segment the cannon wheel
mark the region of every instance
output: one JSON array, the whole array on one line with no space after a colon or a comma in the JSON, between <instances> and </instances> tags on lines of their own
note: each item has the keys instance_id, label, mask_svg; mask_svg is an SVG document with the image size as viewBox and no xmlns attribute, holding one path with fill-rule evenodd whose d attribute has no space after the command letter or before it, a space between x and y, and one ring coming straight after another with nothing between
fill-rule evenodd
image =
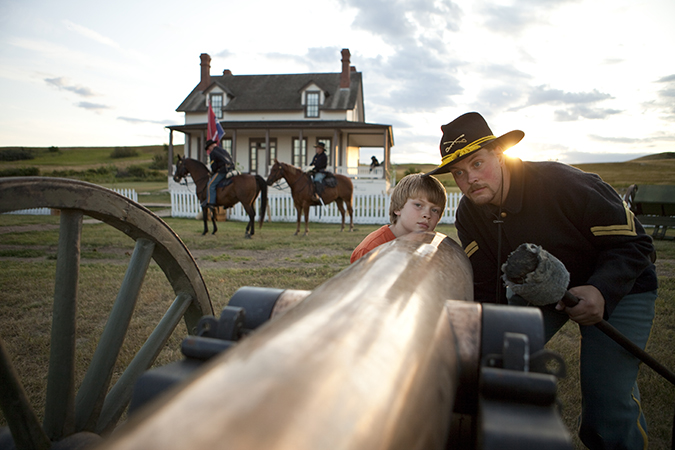
<instances>
[{"instance_id":1,"label":"cannon wheel","mask_svg":"<svg viewBox=\"0 0 675 450\"><path fill-rule=\"evenodd\" d=\"M21 383L0 338L0 404L7 419L17 448L49 448L51 443L81 434L102 434L113 429L128 405L136 379L150 367L182 318L192 335L201 316L213 314L213 308L201 274L192 256L181 240L164 221L139 204L113 191L90 183L60 178L19 177L0 180L0 213L23 209L47 207L60 210L60 227L56 269L49 367L44 421L41 426L26 397ZM136 242L126 274L90 365L77 394L74 384L75 334L76 302L80 260L80 244L83 215L98 219L123 232ZM151 258L161 267L177 296L145 343L113 387L108 391L109 383Z\"/></svg>"}]
</instances>

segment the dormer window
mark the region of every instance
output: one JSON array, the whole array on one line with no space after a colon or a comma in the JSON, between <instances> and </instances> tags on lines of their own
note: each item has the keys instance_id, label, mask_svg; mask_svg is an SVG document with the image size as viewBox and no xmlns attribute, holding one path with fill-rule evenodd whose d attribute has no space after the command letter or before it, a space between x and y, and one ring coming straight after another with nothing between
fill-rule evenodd
<instances>
[{"instance_id":1,"label":"dormer window","mask_svg":"<svg viewBox=\"0 0 675 450\"><path fill-rule=\"evenodd\" d=\"M320 93L317 91L306 91L305 113L305 117L318 118L319 116L319 109Z\"/></svg>"},{"instance_id":2,"label":"dormer window","mask_svg":"<svg viewBox=\"0 0 675 450\"><path fill-rule=\"evenodd\" d=\"M211 105L217 119L223 119L223 94L210 94Z\"/></svg>"}]
</instances>

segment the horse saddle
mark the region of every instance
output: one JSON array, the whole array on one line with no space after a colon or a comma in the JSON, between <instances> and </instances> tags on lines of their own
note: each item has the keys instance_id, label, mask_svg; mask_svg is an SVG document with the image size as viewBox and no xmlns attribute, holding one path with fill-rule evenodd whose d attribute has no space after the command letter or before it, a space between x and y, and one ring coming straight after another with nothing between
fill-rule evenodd
<instances>
[{"instance_id":1,"label":"horse saddle","mask_svg":"<svg viewBox=\"0 0 675 450\"><path fill-rule=\"evenodd\" d=\"M234 177L235 176L233 176L228 178L224 178L217 184L217 188L223 188L228 186L233 183Z\"/></svg>"},{"instance_id":2,"label":"horse saddle","mask_svg":"<svg viewBox=\"0 0 675 450\"><path fill-rule=\"evenodd\" d=\"M333 173L329 172L325 172L326 175L323 181L326 187L332 188L337 187L337 179Z\"/></svg>"}]
</instances>

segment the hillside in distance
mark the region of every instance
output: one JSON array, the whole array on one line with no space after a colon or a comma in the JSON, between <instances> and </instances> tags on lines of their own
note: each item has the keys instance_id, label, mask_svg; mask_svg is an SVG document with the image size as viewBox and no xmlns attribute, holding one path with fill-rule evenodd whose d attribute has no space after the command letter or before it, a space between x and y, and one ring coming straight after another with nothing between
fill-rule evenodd
<instances>
[{"instance_id":1,"label":"hillside in distance","mask_svg":"<svg viewBox=\"0 0 675 450\"><path fill-rule=\"evenodd\" d=\"M596 173L605 181L614 187L617 191L622 192L629 186L633 184L660 184L675 185L675 152L667 152L646 156L625 162L609 163L571 164L575 167L586 172ZM400 180L407 172L426 172L437 166L433 164L395 164L396 179ZM438 177L446 186L452 187L456 186L451 175L445 174Z\"/></svg>"}]
</instances>

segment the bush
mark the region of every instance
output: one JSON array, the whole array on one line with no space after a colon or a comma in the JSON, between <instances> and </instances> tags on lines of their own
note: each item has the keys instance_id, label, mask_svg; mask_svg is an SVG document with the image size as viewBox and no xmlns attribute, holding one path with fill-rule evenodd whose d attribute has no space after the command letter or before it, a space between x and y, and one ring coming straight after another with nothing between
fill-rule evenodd
<instances>
[{"instance_id":1,"label":"bush","mask_svg":"<svg viewBox=\"0 0 675 450\"><path fill-rule=\"evenodd\" d=\"M114 159L132 157L138 156L138 152L135 148L125 147L115 147L115 149L111 152L110 157Z\"/></svg>"},{"instance_id":2,"label":"bush","mask_svg":"<svg viewBox=\"0 0 675 450\"><path fill-rule=\"evenodd\" d=\"M23 167L21 168L11 168L0 170L0 177L28 176L39 176L40 172L39 168L35 167Z\"/></svg>"},{"instance_id":3,"label":"bush","mask_svg":"<svg viewBox=\"0 0 675 450\"><path fill-rule=\"evenodd\" d=\"M35 158L35 154L33 150L21 147L11 148L0 150L0 160L4 161L8 161L29 160Z\"/></svg>"},{"instance_id":4,"label":"bush","mask_svg":"<svg viewBox=\"0 0 675 450\"><path fill-rule=\"evenodd\" d=\"M54 146L50 146L48 149L48 152L53 153L60 153L60 151L59 147Z\"/></svg>"},{"instance_id":5,"label":"bush","mask_svg":"<svg viewBox=\"0 0 675 450\"><path fill-rule=\"evenodd\" d=\"M168 166L168 154L157 154L153 156L153 161L149 166L150 169L161 170L166 170Z\"/></svg>"},{"instance_id":6,"label":"bush","mask_svg":"<svg viewBox=\"0 0 675 450\"><path fill-rule=\"evenodd\" d=\"M422 171L419 169L414 167L410 167L404 172L404 176L405 176L412 174L419 173Z\"/></svg>"}]
</instances>

